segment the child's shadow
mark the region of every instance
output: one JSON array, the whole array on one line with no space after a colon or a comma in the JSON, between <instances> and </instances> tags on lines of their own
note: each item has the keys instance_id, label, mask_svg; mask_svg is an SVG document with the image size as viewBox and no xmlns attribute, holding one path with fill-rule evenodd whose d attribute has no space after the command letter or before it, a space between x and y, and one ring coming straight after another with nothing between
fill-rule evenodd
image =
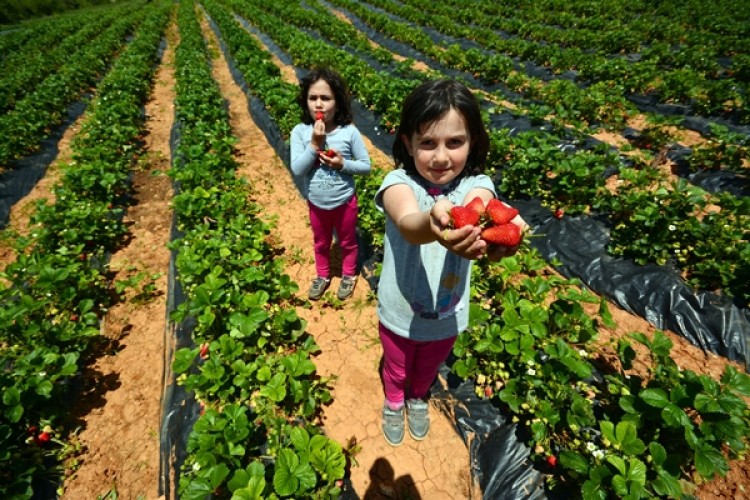
<instances>
[{"instance_id":1,"label":"child's shadow","mask_svg":"<svg viewBox=\"0 0 750 500\"><path fill-rule=\"evenodd\" d=\"M378 458L369 470L370 484L363 496L363 500L380 500L385 499L408 500L422 500L411 475L407 474L398 478L394 478L394 471L389 461L383 458Z\"/></svg>"}]
</instances>

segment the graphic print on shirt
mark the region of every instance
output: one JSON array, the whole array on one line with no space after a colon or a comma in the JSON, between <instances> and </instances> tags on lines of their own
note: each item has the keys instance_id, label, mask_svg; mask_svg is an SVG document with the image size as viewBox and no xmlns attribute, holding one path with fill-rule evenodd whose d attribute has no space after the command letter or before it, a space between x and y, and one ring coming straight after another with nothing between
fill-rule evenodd
<instances>
[{"instance_id":1,"label":"graphic print on shirt","mask_svg":"<svg viewBox=\"0 0 750 500\"><path fill-rule=\"evenodd\" d=\"M443 319L454 315L464 307L461 301L461 295L457 289L460 282L460 277L454 273L450 273L442 279L438 290L436 303L437 309L433 309L432 304L425 304L417 300L413 301L410 305L414 313L424 319Z\"/></svg>"}]
</instances>

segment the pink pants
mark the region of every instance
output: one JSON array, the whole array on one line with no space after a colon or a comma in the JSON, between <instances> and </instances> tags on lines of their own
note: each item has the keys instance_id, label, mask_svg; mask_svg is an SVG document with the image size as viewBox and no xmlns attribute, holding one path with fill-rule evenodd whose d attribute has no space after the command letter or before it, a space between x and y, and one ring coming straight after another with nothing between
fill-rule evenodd
<instances>
[{"instance_id":1,"label":"pink pants","mask_svg":"<svg viewBox=\"0 0 750 500\"><path fill-rule=\"evenodd\" d=\"M405 399L426 397L437 375L439 367L447 358L450 353L457 337L434 341L417 341L398 336L380 323L378 328L383 349L383 359L382 376L386 402L393 410L403 406Z\"/></svg>"},{"instance_id":2,"label":"pink pants","mask_svg":"<svg viewBox=\"0 0 750 500\"><path fill-rule=\"evenodd\" d=\"M331 210L322 209L308 202L311 226L313 234L316 272L319 277L330 278L330 254L334 228L337 234L342 256L342 275L349 276L356 276L357 270L358 247L356 233L356 227L358 216L358 205L356 196L354 196L346 203Z\"/></svg>"}]
</instances>

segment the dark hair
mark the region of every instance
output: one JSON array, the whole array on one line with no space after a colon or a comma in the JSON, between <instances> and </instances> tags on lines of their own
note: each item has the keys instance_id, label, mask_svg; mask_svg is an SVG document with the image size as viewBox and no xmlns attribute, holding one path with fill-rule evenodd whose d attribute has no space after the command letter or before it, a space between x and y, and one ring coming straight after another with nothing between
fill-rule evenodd
<instances>
[{"instance_id":1,"label":"dark hair","mask_svg":"<svg viewBox=\"0 0 750 500\"><path fill-rule=\"evenodd\" d=\"M411 138L414 133L423 131L427 125L441 118L451 109L455 109L463 116L470 136L471 146L464 173L474 175L482 173L489 149L490 141L482 119L478 101L467 87L455 80L442 79L424 82L414 89L404 100L399 124L396 130L392 151L396 166L402 166L409 173L417 173L413 158L409 153L402 137L405 136Z\"/></svg>"},{"instance_id":2,"label":"dark hair","mask_svg":"<svg viewBox=\"0 0 750 500\"><path fill-rule=\"evenodd\" d=\"M306 124L310 124L314 123L314 119L310 114L307 100L310 87L319 80L325 81L330 87L333 93L336 103L336 109L334 117L334 122L338 125L346 125L352 123L353 118L351 109L349 89L346 83L339 73L334 70L327 68L317 68L312 70L300 80L300 91L297 97L297 102L301 108L302 112L302 122Z\"/></svg>"}]
</instances>

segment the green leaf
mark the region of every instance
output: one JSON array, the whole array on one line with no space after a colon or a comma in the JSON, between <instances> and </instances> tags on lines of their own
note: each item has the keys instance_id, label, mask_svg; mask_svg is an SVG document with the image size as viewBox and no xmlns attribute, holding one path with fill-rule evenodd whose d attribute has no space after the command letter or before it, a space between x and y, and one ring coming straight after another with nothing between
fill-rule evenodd
<instances>
[{"instance_id":1,"label":"green leaf","mask_svg":"<svg viewBox=\"0 0 750 500\"><path fill-rule=\"evenodd\" d=\"M649 453L651 454L653 462L658 466L661 466L665 461L667 457L667 453L665 448L658 442L652 441L649 445Z\"/></svg>"},{"instance_id":2,"label":"green leaf","mask_svg":"<svg viewBox=\"0 0 750 500\"><path fill-rule=\"evenodd\" d=\"M721 383L725 385L726 388L743 396L750 397L750 375L740 372L731 365L727 365L721 379Z\"/></svg>"},{"instance_id":3,"label":"green leaf","mask_svg":"<svg viewBox=\"0 0 750 500\"><path fill-rule=\"evenodd\" d=\"M262 395L276 402L281 402L287 395L286 386L287 377L282 373L278 373L260 389Z\"/></svg>"},{"instance_id":4,"label":"green leaf","mask_svg":"<svg viewBox=\"0 0 750 500\"><path fill-rule=\"evenodd\" d=\"M308 432L302 427L295 427L290 431L289 436L290 440L296 450L301 451L307 451L309 447L310 442L310 438Z\"/></svg>"},{"instance_id":5,"label":"green leaf","mask_svg":"<svg viewBox=\"0 0 750 500\"><path fill-rule=\"evenodd\" d=\"M21 399L19 390L15 387L9 387L4 389L2 397L3 404L7 406L13 406L19 404Z\"/></svg>"},{"instance_id":6,"label":"green leaf","mask_svg":"<svg viewBox=\"0 0 750 500\"><path fill-rule=\"evenodd\" d=\"M559 457L561 465L568 469L573 470L582 475L588 475L589 471L589 462L581 454L567 450L560 451Z\"/></svg>"},{"instance_id":7,"label":"green leaf","mask_svg":"<svg viewBox=\"0 0 750 500\"><path fill-rule=\"evenodd\" d=\"M230 472L227 466L222 463L211 466L208 472L207 476L209 479L211 486L214 490L219 487L228 476Z\"/></svg>"},{"instance_id":8,"label":"green leaf","mask_svg":"<svg viewBox=\"0 0 750 500\"><path fill-rule=\"evenodd\" d=\"M670 404L662 409L661 415L666 425L673 428L684 427L688 427L692 425L692 422L684 410L673 404Z\"/></svg>"},{"instance_id":9,"label":"green leaf","mask_svg":"<svg viewBox=\"0 0 750 500\"><path fill-rule=\"evenodd\" d=\"M669 398L667 394L664 390L660 389L645 389L639 393L639 398L651 406L658 408L664 408L669 402Z\"/></svg>"},{"instance_id":10,"label":"green leaf","mask_svg":"<svg viewBox=\"0 0 750 500\"><path fill-rule=\"evenodd\" d=\"M277 457L276 468L274 476L274 486L276 493L282 496L290 496L313 488L318 480L315 473L308 463L301 463L299 457L292 450L286 449L282 449Z\"/></svg>"},{"instance_id":11,"label":"green leaf","mask_svg":"<svg viewBox=\"0 0 750 500\"><path fill-rule=\"evenodd\" d=\"M715 473L719 473L724 477L730 468L726 460L720 451L709 446L704 446L695 452L695 467L698 473L705 479L712 479Z\"/></svg>"},{"instance_id":12,"label":"green leaf","mask_svg":"<svg viewBox=\"0 0 750 500\"><path fill-rule=\"evenodd\" d=\"M673 498L677 499L682 497L682 488L678 478L671 476L668 472L663 469L659 469L657 472L657 476L651 483L654 492L664 497Z\"/></svg>"}]
</instances>

